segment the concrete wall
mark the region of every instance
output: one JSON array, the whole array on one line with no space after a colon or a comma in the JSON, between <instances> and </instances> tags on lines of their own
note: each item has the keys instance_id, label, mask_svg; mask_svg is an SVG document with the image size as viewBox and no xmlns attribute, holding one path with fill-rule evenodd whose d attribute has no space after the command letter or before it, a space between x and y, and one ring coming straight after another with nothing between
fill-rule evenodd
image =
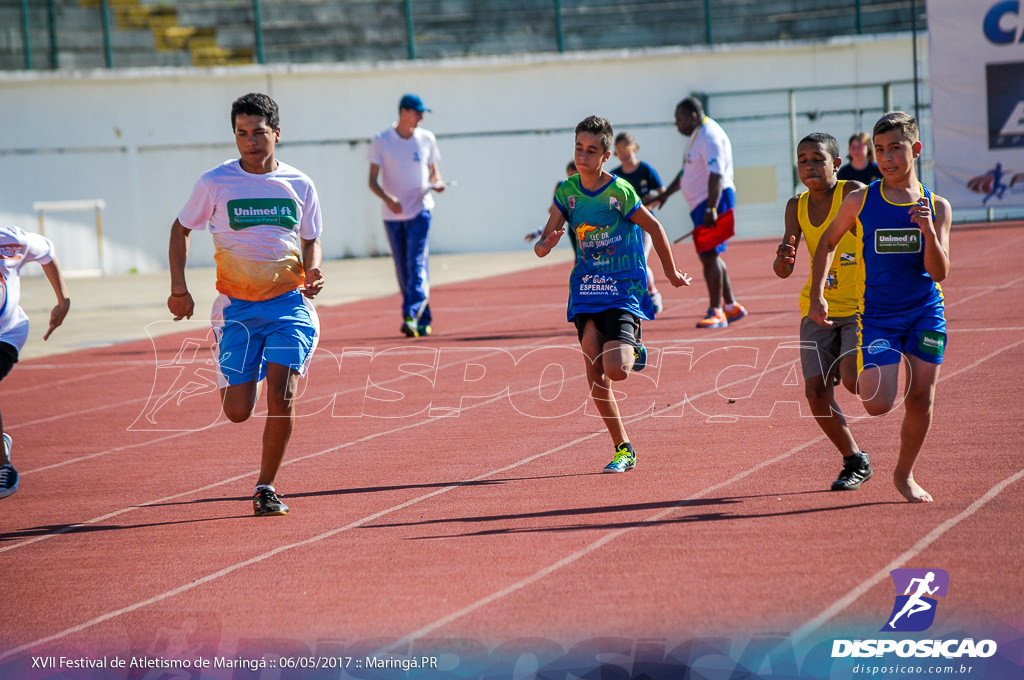
<instances>
[{"instance_id":1,"label":"concrete wall","mask_svg":"<svg viewBox=\"0 0 1024 680\"><path fill-rule=\"evenodd\" d=\"M103 198L104 269L109 272L157 270L166 267L166 234L200 172L236 154L228 118L231 100L248 91L268 91L281 106L283 134L278 157L310 174L318 185L325 219L324 251L329 258L387 253L378 202L366 187L368 139L395 120L398 97L405 91L419 92L433 110L424 123L440 137L443 175L459 184L438 198L432 242L434 252L467 252L521 249L523 234L543 224L552 191L572 153L574 124L591 112L610 118L618 130L633 130L642 145L640 155L669 179L678 169L685 142L671 124L675 103L688 93L884 83L913 77L910 36L894 35L809 44L759 45L458 60L363 64L0 74L0 115L5 123L0 145L0 222L38 229L33 201ZM768 201L763 185L750 192L759 202L745 201L741 184L739 235L763 236L779 232L784 201L792 192L790 158L780 157L775 201ZM46 228L73 269L97 267L91 211L47 214ZM688 230L682 197L672 200L660 216L671 234ZM192 264L209 264L213 259L209 237L193 238ZM737 167L764 166L764 159L744 159L745 140L734 137ZM829 130L842 140L854 130Z\"/></svg>"}]
</instances>

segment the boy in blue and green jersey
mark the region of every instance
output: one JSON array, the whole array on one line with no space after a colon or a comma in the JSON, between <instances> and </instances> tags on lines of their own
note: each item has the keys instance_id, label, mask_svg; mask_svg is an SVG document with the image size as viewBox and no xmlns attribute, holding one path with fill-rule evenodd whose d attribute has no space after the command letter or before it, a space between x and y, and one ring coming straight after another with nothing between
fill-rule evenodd
<instances>
[{"instance_id":1,"label":"boy in blue and green jersey","mask_svg":"<svg viewBox=\"0 0 1024 680\"><path fill-rule=\"evenodd\" d=\"M624 380L632 370L642 370L646 362L646 351L641 341L640 320L651 320L653 309L647 291L646 261L643 252L642 231L650 234L669 283L676 287L690 284L691 278L676 269L669 242L661 224L641 203L634 189L624 180L604 170L613 148L613 126L605 119L592 115L576 125L575 164L579 173L565 180L556 190L553 211L535 247L537 256L545 257L565 232L567 224L577 237L576 262L571 275L567 318L575 324L585 359L590 393L615 445L614 459L605 467L604 472L624 472L635 467L636 456L625 430L610 382Z\"/></svg>"}]
</instances>

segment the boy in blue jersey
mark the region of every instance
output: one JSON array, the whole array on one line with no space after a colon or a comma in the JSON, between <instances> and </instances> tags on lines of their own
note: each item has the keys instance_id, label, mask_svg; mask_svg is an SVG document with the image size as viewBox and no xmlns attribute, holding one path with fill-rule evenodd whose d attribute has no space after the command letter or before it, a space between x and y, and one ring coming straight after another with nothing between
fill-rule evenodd
<instances>
[{"instance_id":1,"label":"boy in blue jersey","mask_svg":"<svg viewBox=\"0 0 1024 680\"><path fill-rule=\"evenodd\" d=\"M898 460L893 477L895 486L909 502L931 502L934 498L914 480L913 468L931 423L937 377L947 341L943 297L939 284L951 269L948 243L952 214L951 205L919 182L914 162L921 152L917 119L901 111L884 115L873 127L873 144L882 179L846 196L835 219L822 237L813 260L809 317L821 325L830 325L828 305L823 296L824 280L841 236L854 228L861 243L864 280L860 317L861 339L858 351L858 392L869 415L883 415L891 411L897 398L900 362L906 360L905 416L902 425Z\"/></svg>"},{"instance_id":2,"label":"boy in blue jersey","mask_svg":"<svg viewBox=\"0 0 1024 680\"><path fill-rule=\"evenodd\" d=\"M554 203L557 211L552 213L534 249L538 256L545 257L565 232L566 222L577 236L576 262L570 277L570 292L567 317L575 325L585 358L590 393L615 446L614 459L604 468L604 472L619 473L635 468L636 456L625 430L610 382L624 380L632 370L641 370L646 363L646 351L641 341L640 321L652 319L653 309L647 290L647 275L641 233L650 233L669 283L677 287L690 284L691 278L676 269L669 242L662 226L642 204L636 192L628 182L604 170L613 148L613 130L607 119L591 116L578 123L575 132L575 164L579 173L563 181L555 192Z\"/></svg>"}]
</instances>

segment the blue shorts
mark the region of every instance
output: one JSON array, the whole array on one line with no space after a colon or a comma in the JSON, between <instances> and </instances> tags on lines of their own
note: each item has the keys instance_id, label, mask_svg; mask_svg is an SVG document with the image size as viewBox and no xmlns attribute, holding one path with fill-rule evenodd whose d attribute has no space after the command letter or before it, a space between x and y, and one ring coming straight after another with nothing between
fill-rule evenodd
<instances>
[{"instance_id":1,"label":"blue shorts","mask_svg":"<svg viewBox=\"0 0 1024 680\"><path fill-rule=\"evenodd\" d=\"M928 363L942 364L947 337L942 304L920 309L918 314L909 313L903 318L887 318L876 323L870 318L861 318L861 338L858 365L859 371L869 366L883 366L899 363L905 353Z\"/></svg>"},{"instance_id":2,"label":"blue shorts","mask_svg":"<svg viewBox=\"0 0 1024 680\"><path fill-rule=\"evenodd\" d=\"M219 388L262 380L266 374L266 363L271 362L289 367L304 376L318 342L319 334L319 318L311 302L297 290L270 299L261 301L248 301L219 295L214 304L212 313L213 327L217 343L217 361L220 374Z\"/></svg>"}]
</instances>

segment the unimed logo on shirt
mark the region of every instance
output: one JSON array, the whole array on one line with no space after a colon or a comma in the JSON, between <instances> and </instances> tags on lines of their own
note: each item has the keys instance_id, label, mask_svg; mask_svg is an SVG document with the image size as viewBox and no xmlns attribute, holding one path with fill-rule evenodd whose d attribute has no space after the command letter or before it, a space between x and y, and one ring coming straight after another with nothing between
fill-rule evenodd
<instances>
[{"instance_id":1,"label":"unimed logo on shirt","mask_svg":"<svg viewBox=\"0 0 1024 680\"><path fill-rule=\"evenodd\" d=\"M294 200L285 198L265 198L263 199L238 199L229 201L227 205L229 222L231 228L235 231L258 225L267 225L276 226L292 231L298 223L298 217L299 213L297 204Z\"/></svg>"},{"instance_id":2,"label":"unimed logo on shirt","mask_svg":"<svg viewBox=\"0 0 1024 680\"><path fill-rule=\"evenodd\" d=\"M875 252L879 254L910 253L920 252L922 248L921 234L919 229L880 229L875 232Z\"/></svg>"},{"instance_id":3,"label":"unimed logo on shirt","mask_svg":"<svg viewBox=\"0 0 1024 680\"><path fill-rule=\"evenodd\" d=\"M19 243L10 244L4 243L0 245L0 259L9 260L21 260L24 256L25 246Z\"/></svg>"}]
</instances>

